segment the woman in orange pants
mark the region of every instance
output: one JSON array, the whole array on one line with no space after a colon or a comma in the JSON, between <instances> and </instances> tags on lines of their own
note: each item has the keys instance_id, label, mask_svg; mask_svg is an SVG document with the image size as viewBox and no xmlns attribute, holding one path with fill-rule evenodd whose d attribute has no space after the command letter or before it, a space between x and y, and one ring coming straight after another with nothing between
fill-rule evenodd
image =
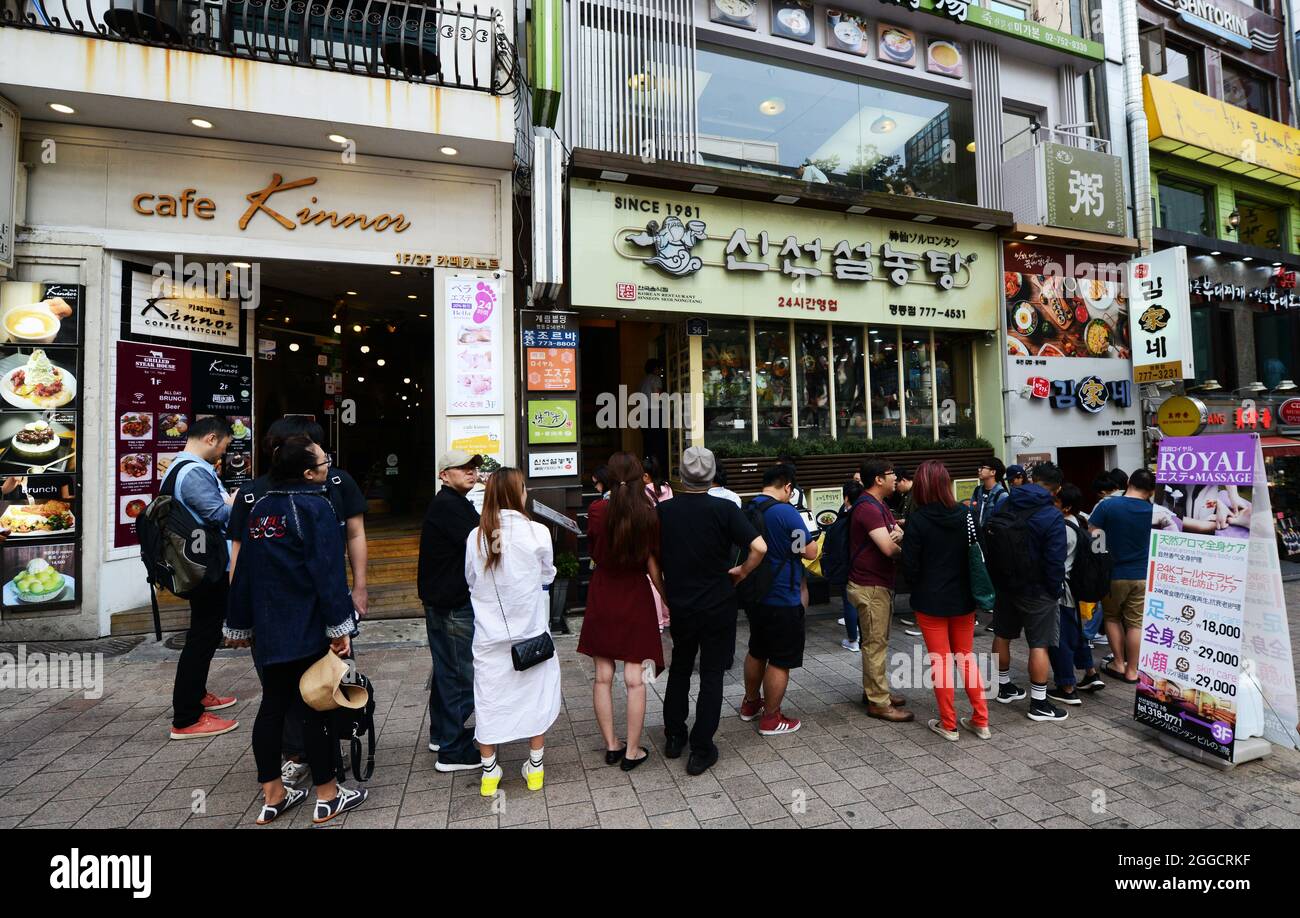
<instances>
[{"instance_id":1,"label":"woman in orange pants","mask_svg":"<svg viewBox=\"0 0 1300 918\"><path fill-rule=\"evenodd\" d=\"M970 585L968 551L975 538L969 510L955 503L951 479L945 467L937 461L926 461L917 470L912 491L915 508L908 518L902 545L902 574L913 585L910 601L929 656L934 689L941 717L929 721L929 729L952 742L958 740L953 669L960 671L972 709L972 717L960 717L960 725L982 739L990 738L987 704L973 647L976 605Z\"/></svg>"}]
</instances>

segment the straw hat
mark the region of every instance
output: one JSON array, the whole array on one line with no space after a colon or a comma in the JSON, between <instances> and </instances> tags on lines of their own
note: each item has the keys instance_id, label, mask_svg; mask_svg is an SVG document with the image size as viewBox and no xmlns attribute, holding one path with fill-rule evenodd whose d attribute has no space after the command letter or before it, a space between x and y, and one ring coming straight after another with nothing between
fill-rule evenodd
<instances>
[{"instance_id":1,"label":"straw hat","mask_svg":"<svg viewBox=\"0 0 1300 918\"><path fill-rule=\"evenodd\" d=\"M351 684L340 684L349 671L349 664L331 651L327 651L324 656L310 667L301 677L299 686L304 702L315 711L327 711L339 708L359 709L365 706L368 700L368 692L363 686Z\"/></svg>"}]
</instances>

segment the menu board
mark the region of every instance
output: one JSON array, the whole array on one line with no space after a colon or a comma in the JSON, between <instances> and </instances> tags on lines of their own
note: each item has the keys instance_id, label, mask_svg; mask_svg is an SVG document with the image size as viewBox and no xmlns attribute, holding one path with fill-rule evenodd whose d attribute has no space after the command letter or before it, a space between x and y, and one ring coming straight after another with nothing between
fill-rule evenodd
<instances>
[{"instance_id":1,"label":"menu board","mask_svg":"<svg viewBox=\"0 0 1300 918\"><path fill-rule=\"evenodd\" d=\"M252 360L246 357L119 341L117 355L117 392L115 429L117 450L115 548L137 545L134 521L156 494L171 463L185 447L189 426L198 419L215 415L225 418L232 426L233 438L217 469L222 480L231 491L252 478L253 431L251 424L252 388Z\"/></svg>"},{"instance_id":2,"label":"menu board","mask_svg":"<svg viewBox=\"0 0 1300 918\"><path fill-rule=\"evenodd\" d=\"M76 607L79 601L80 553L78 445L83 367L84 288L76 284L14 281L0 283L0 529L9 533L0 552L0 613L8 617Z\"/></svg>"}]
</instances>

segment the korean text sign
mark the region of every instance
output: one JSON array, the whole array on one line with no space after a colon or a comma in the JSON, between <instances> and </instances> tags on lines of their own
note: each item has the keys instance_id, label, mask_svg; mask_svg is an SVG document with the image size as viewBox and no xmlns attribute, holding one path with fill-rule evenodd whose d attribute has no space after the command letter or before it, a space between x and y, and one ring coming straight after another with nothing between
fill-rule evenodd
<instances>
[{"instance_id":1,"label":"korean text sign","mask_svg":"<svg viewBox=\"0 0 1300 918\"><path fill-rule=\"evenodd\" d=\"M1139 383L1194 377L1190 309L1190 286L1185 247L1175 247L1128 262L1129 316L1135 379Z\"/></svg>"}]
</instances>

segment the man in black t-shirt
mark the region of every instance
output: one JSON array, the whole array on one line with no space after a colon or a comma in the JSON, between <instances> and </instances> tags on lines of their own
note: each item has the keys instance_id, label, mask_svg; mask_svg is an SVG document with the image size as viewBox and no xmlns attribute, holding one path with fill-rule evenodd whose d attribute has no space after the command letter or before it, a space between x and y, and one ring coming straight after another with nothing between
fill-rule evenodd
<instances>
[{"instance_id":1,"label":"man in black t-shirt","mask_svg":"<svg viewBox=\"0 0 1300 918\"><path fill-rule=\"evenodd\" d=\"M687 742L690 680L697 653L700 659L700 686L694 726L689 735L691 752L686 771L698 776L718 761L718 751L713 741L720 719L724 668L734 654L737 612L735 586L760 564L766 551L766 543L734 503L707 493L715 478L716 462L711 450L692 446L681 455L680 486L672 500L657 504L660 527L660 554L667 605L671 612L672 657L664 703L666 758L678 758ZM745 564L734 566L736 545L750 547Z\"/></svg>"}]
</instances>

